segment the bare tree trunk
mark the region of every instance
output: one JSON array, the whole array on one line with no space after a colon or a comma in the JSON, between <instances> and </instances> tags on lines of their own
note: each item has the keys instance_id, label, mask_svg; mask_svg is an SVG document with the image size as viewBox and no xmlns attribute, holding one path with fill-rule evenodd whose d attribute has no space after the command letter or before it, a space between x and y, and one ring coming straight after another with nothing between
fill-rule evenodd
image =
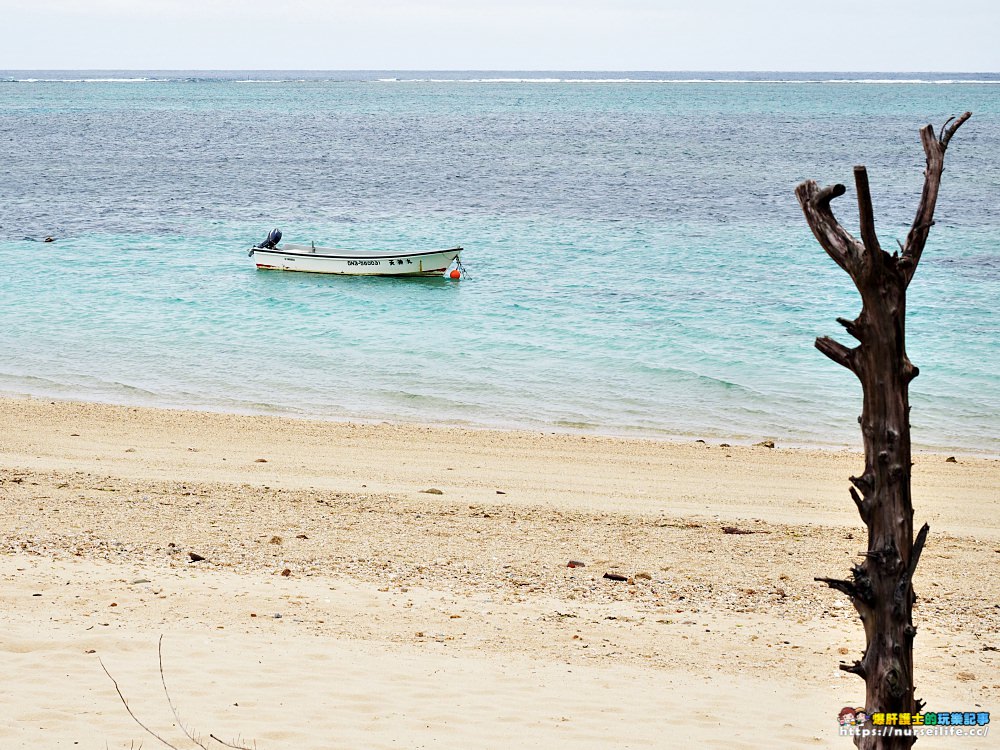
<instances>
[{"instance_id":1,"label":"bare tree trunk","mask_svg":"<svg viewBox=\"0 0 1000 750\"><path fill-rule=\"evenodd\" d=\"M861 660L842 668L865 679L867 712L918 713L923 704L914 697L912 606L916 599L911 581L929 530L925 523L914 540L910 486L911 466L908 385L918 372L905 353L906 289L916 269L931 226L943 168L943 157L951 137L971 115L968 111L937 134L930 124L919 131L927 159L924 188L916 217L901 251L891 255L881 249L877 238L866 167L854 167L860 217L861 241L854 238L837 222L829 202L846 191L842 184L821 188L813 180L802 182L795 192L814 236L833 260L849 274L862 297L862 311L855 320L837 319L860 344L851 349L827 337L818 338L815 346L834 361L855 373L863 387L863 411L859 418L865 452L865 471L858 477L850 477L852 497L868 530L868 550L864 560L853 568L850 580L816 578L850 597L864 625L867 645ZM857 737L856 745L864 750L909 748L915 740L911 737Z\"/></svg>"}]
</instances>

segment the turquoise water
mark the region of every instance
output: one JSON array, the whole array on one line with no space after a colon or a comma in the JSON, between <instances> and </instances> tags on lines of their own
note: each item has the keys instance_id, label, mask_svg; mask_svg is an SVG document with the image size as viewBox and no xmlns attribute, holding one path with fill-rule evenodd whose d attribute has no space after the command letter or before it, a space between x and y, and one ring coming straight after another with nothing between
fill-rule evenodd
<instances>
[{"instance_id":1,"label":"turquoise water","mask_svg":"<svg viewBox=\"0 0 1000 750\"><path fill-rule=\"evenodd\" d=\"M971 108L976 114L952 142L935 226L910 292L908 350L922 374L912 385L914 441L921 447L1000 454L997 302L1000 295L1000 77L993 75L866 74L736 75L710 74L210 74L0 72L0 157L7 168L0 194L0 392L255 412L750 440L768 437L801 444L856 445L860 389L852 376L812 349L816 335L841 335L835 316L854 317L860 304L850 282L814 241L795 202L793 187L804 178L849 182L853 163L868 164L883 246L904 237L920 194L923 160L917 128ZM462 245L470 278L405 280L257 272L245 251L278 225L288 240L347 247L412 249ZM837 201L845 225L857 226L851 193Z\"/></svg>"}]
</instances>

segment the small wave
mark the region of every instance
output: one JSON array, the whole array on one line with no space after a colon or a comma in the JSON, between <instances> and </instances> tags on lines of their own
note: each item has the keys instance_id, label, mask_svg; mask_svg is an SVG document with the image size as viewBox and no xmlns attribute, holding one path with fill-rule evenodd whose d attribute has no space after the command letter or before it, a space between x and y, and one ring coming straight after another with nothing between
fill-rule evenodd
<instances>
[{"instance_id":1,"label":"small wave","mask_svg":"<svg viewBox=\"0 0 1000 750\"><path fill-rule=\"evenodd\" d=\"M871 84L939 84L943 85L962 84L1000 84L1000 80L994 79L893 79L820 79L813 81L801 81L811 83Z\"/></svg>"},{"instance_id":2,"label":"small wave","mask_svg":"<svg viewBox=\"0 0 1000 750\"><path fill-rule=\"evenodd\" d=\"M8 75L0 78L0 82L13 83L138 83L220 83L229 82L242 79L224 77L200 76L154 75L119 76L115 75L104 75L54 76L50 77L36 76L27 76L23 77Z\"/></svg>"},{"instance_id":3,"label":"small wave","mask_svg":"<svg viewBox=\"0 0 1000 750\"><path fill-rule=\"evenodd\" d=\"M187 79L166 79L139 77L137 78L14 78L6 79L6 82L17 83L156 83L179 82Z\"/></svg>"},{"instance_id":4,"label":"small wave","mask_svg":"<svg viewBox=\"0 0 1000 750\"><path fill-rule=\"evenodd\" d=\"M412 84L419 83L447 84L451 83L472 84L658 84L662 85L705 84L759 84L772 85L827 84L878 85L991 85L1000 84L1000 78L963 77L953 78L892 78L878 77L834 78L815 77L811 78L681 77L668 77L650 78L623 76L587 76L565 77L551 75L442 77L433 76L360 78L331 76L327 77L285 77L278 75L271 78L242 78L235 76L163 76L21 77L7 75L0 78L0 83L78 83L222 83L265 84L290 83L294 84L355 82Z\"/></svg>"},{"instance_id":5,"label":"small wave","mask_svg":"<svg viewBox=\"0 0 1000 750\"><path fill-rule=\"evenodd\" d=\"M1000 84L1000 79L882 79L868 78L846 79L786 79L684 78L660 78L656 79L638 78L576 78L522 77L514 78L496 77L494 78L382 78L372 81L378 83L452 83L505 84L519 83L536 84L734 84L793 84L828 84L911 85L916 84L927 85L931 84L940 85Z\"/></svg>"},{"instance_id":6,"label":"small wave","mask_svg":"<svg viewBox=\"0 0 1000 750\"><path fill-rule=\"evenodd\" d=\"M574 82L574 79L546 78L532 78L527 78L380 78L373 81L379 83L561 83ZM614 79L620 82L624 79Z\"/></svg>"}]
</instances>

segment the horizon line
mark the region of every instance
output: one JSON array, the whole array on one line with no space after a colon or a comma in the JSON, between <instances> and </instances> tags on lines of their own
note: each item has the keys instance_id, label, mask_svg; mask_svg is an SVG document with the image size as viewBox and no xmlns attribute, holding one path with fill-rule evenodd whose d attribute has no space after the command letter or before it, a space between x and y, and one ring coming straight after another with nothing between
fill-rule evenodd
<instances>
[{"instance_id":1,"label":"horizon line","mask_svg":"<svg viewBox=\"0 0 1000 750\"><path fill-rule=\"evenodd\" d=\"M475 72L569 73L574 72L605 73L814 73L880 73L905 74L928 73L938 75L966 73L989 74L1000 74L1000 70L877 70L827 69L823 70L801 69L732 68L702 69L604 68L377 68L371 67L349 68L263 68L237 67L201 68L167 67L105 67L69 68L65 67L35 68L5 67L0 69L6 71L67 71L82 72L105 71L164 72L184 71L189 72L342 72L438 72L446 73Z\"/></svg>"}]
</instances>

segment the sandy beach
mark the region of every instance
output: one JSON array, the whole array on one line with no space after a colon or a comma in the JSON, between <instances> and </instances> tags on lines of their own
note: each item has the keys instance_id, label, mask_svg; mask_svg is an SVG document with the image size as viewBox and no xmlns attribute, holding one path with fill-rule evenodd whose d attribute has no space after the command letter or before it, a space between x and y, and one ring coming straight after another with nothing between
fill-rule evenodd
<instances>
[{"instance_id":1,"label":"sandy beach","mask_svg":"<svg viewBox=\"0 0 1000 750\"><path fill-rule=\"evenodd\" d=\"M200 734L259 748L482 748L851 747L835 726L840 707L863 704L863 682L836 667L859 656L864 634L847 599L812 580L815 576L844 576L866 544L846 480L864 464L859 453L617 438L589 435L332 422L10 398L0 399L0 656L0 748L157 747L129 717L102 662L139 718L178 747L189 747L164 695L156 648L163 635L163 679L183 724ZM916 520L932 527L916 576L916 684L928 710L995 710L1000 696L1000 581L1000 460L918 453L913 479ZM962 748L987 747L988 740L965 739Z\"/></svg>"}]
</instances>

